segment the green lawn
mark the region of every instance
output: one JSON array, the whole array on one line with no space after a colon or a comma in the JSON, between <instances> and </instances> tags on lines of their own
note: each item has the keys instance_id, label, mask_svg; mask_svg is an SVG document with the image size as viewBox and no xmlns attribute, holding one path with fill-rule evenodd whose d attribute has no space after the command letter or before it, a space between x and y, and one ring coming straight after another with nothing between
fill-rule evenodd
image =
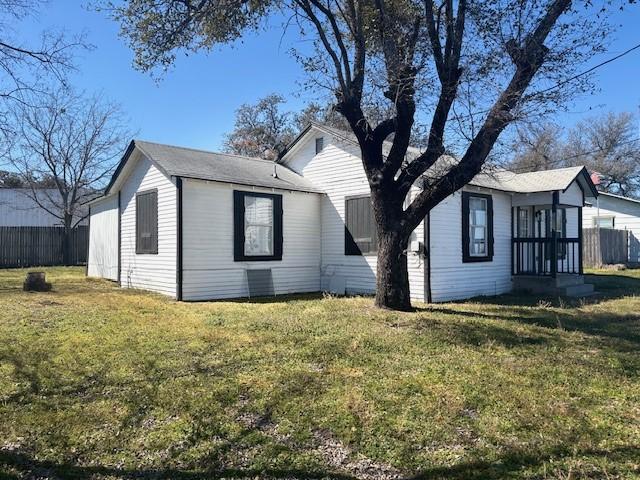
<instances>
[{"instance_id":1,"label":"green lawn","mask_svg":"<svg viewBox=\"0 0 640 480\"><path fill-rule=\"evenodd\" d=\"M110 282L84 279L83 269L45 269L55 288L50 293L25 293L20 290L25 270L0 271L0 478L89 478L96 479L179 478L482 479L514 478L557 479L640 478L640 270L590 275L602 296L572 303L510 295L471 302L421 306L414 314L374 310L371 298L288 297L266 302L178 303L158 295L119 289Z\"/></svg>"}]
</instances>

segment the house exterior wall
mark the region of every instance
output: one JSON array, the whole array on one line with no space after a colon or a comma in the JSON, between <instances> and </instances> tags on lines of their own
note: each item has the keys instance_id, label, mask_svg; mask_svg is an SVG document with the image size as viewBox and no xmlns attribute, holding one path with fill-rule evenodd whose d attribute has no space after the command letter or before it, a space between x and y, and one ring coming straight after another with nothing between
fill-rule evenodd
<instances>
[{"instance_id":1,"label":"house exterior wall","mask_svg":"<svg viewBox=\"0 0 640 480\"><path fill-rule=\"evenodd\" d=\"M619 198L603 195L599 195L599 213L600 217L614 217L615 221L615 229L627 230L629 233L629 261L635 263L640 261L640 203ZM583 228L593 228L595 219L598 215L598 210L595 204L583 208Z\"/></svg>"},{"instance_id":2,"label":"house exterior wall","mask_svg":"<svg viewBox=\"0 0 640 480\"><path fill-rule=\"evenodd\" d=\"M292 169L310 180L327 194L322 199L321 211L322 239L321 288L330 292L337 284L349 294L370 294L375 292L377 260L375 254L359 256L345 255L345 227L346 215L345 202L348 197L370 194L368 183L359 155L358 147L349 142L319 132L310 136L293 152L287 164ZM421 255L409 252L408 263L411 299L415 301L425 301L425 262ZM424 223L423 221L411 236L413 240L423 241ZM319 153L315 154L315 139L319 137L324 137L324 149Z\"/></svg>"},{"instance_id":3,"label":"house exterior wall","mask_svg":"<svg viewBox=\"0 0 640 480\"><path fill-rule=\"evenodd\" d=\"M137 288L149 290L175 297L176 291L177 189L175 184L153 165L150 161L141 155L120 187L121 195L121 286L128 288ZM156 189L158 196L158 254L136 254L136 193Z\"/></svg>"},{"instance_id":4,"label":"house exterior wall","mask_svg":"<svg viewBox=\"0 0 640 480\"><path fill-rule=\"evenodd\" d=\"M118 276L118 198L117 194L105 198L96 202L91 205L91 219L89 231L89 247L87 265L87 275L90 277L99 277L116 281Z\"/></svg>"},{"instance_id":5,"label":"house exterior wall","mask_svg":"<svg viewBox=\"0 0 640 480\"><path fill-rule=\"evenodd\" d=\"M27 189L9 188L0 188L0 226L30 226L47 227L54 226L58 227L62 226L61 220L40 207L30 196L31 190ZM57 190L53 189L42 189L37 193L39 201L45 205L50 205L49 209L55 212L57 209L47 198L59 198L59 194ZM86 225L87 221L83 220L81 224ZM74 223L80 218L74 219Z\"/></svg>"},{"instance_id":6,"label":"house exterior wall","mask_svg":"<svg viewBox=\"0 0 640 480\"><path fill-rule=\"evenodd\" d=\"M251 269L271 269L275 294L281 294L320 291L321 236L320 213L321 195L317 194L248 187L207 181L184 179L182 188L183 214L183 300L202 300L248 297L246 270ZM234 261L234 219L233 194L234 190L282 194L283 203L283 251L282 260L263 261Z\"/></svg>"},{"instance_id":7,"label":"house exterior wall","mask_svg":"<svg viewBox=\"0 0 640 480\"><path fill-rule=\"evenodd\" d=\"M459 191L448 197L431 211L430 217L431 275L431 293L433 302L440 302L461 299L483 295L496 295L512 290L511 263L511 195L505 193L465 186L464 191L490 194L493 199L494 254L492 261L467 263L462 262L462 195Z\"/></svg>"}]
</instances>

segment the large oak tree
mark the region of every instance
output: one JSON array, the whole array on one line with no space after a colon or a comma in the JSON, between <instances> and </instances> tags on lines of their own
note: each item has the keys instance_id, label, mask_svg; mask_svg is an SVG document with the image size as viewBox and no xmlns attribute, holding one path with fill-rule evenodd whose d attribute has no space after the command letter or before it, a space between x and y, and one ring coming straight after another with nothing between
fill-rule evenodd
<instances>
[{"instance_id":1,"label":"large oak tree","mask_svg":"<svg viewBox=\"0 0 640 480\"><path fill-rule=\"evenodd\" d=\"M608 5L601 2L562 0L333 0L130 0L111 6L113 16L120 22L122 35L129 40L134 51L136 67L144 71L165 70L173 63L178 53L212 49L216 45L234 42L251 30L259 31L281 16L305 38L312 39L313 48L296 52L314 86L330 88L335 100L334 109L344 117L359 142L363 166L368 179L378 234L378 251L376 304L381 307L405 310L410 308L406 252L409 236L434 206L469 182L481 170L503 129L523 115L551 111L571 93L583 91L587 77L572 78L587 58L601 50L607 28L602 16ZM417 120L428 123L421 154L410 158L406 155ZM390 106L387 118L374 121L366 115L366 105L383 104ZM445 151L453 151L458 159L433 172ZM421 191L407 206L405 200L413 185L420 185ZM391 141L391 148L384 148L384 141Z\"/></svg>"}]
</instances>

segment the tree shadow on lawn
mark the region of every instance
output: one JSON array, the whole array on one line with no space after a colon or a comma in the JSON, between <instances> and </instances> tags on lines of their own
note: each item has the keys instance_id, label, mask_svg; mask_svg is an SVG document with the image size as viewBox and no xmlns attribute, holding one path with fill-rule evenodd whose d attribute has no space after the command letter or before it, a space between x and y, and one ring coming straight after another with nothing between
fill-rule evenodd
<instances>
[{"instance_id":1,"label":"tree shadow on lawn","mask_svg":"<svg viewBox=\"0 0 640 480\"><path fill-rule=\"evenodd\" d=\"M591 309L588 307L628 296L640 295L640 280L618 275L589 275L588 282L595 283L599 292L598 296L585 299L569 299L512 293L502 295L495 297L478 297L471 300L459 303L461 308L435 304L420 309L421 312L474 319L497 320L520 323L549 329L580 332L606 342L608 346L623 352L636 351L640 346L640 312L630 311L627 315L600 308ZM540 343L553 340L550 336L529 334L522 336L508 329L485 325L481 328L486 332L480 333L481 337L492 336L506 346L527 343ZM473 334L469 334L472 344L474 340ZM463 308L468 306L471 302L471 309ZM482 311L475 311L479 305ZM468 330L473 331L472 325Z\"/></svg>"},{"instance_id":2,"label":"tree shadow on lawn","mask_svg":"<svg viewBox=\"0 0 640 480\"><path fill-rule=\"evenodd\" d=\"M356 480L361 477L326 470L286 469L242 469L238 468L189 470L167 468L149 469L124 469L102 466L85 466L76 464L38 460L27 454L16 450L0 450L0 478L9 480L27 478L45 478L53 475L60 480L75 480L89 478L97 480L101 478L120 479L168 479L187 480L228 478L229 479L247 479ZM437 466L400 478L407 480L498 480L518 477L519 472L526 468L538 468L546 463L586 457L597 460L607 460L615 463L632 462L640 456L640 446L625 446L607 450L591 449L576 451L564 445L544 451L509 451L494 461L471 461L448 466ZM589 474L596 473L591 468ZM607 474L616 474L610 470Z\"/></svg>"},{"instance_id":3,"label":"tree shadow on lawn","mask_svg":"<svg viewBox=\"0 0 640 480\"><path fill-rule=\"evenodd\" d=\"M357 480L353 476L320 471L296 469L238 469L234 468L215 470L146 469L120 469L112 467L98 466L84 466L67 463L60 463L37 460L28 455L15 451L0 451L0 479L15 479L30 478L47 478L53 474L56 478L64 480L77 480L91 478L96 480L102 477L112 479L165 479L188 480L213 479L227 478L232 479L244 479L267 478L271 479L340 480ZM16 471L16 475L1 472L8 467Z\"/></svg>"}]
</instances>

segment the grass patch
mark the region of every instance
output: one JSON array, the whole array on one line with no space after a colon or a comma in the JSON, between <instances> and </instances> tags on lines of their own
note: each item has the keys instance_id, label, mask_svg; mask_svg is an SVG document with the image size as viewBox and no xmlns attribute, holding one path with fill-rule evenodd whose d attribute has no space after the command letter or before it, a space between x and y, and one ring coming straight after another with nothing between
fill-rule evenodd
<instances>
[{"instance_id":1,"label":"grass patch","mask_svg":"<svg viewBox=\"0 0 640 480\"><path fill-rule=\"evenodd\" d=\"M422 305L413 314L374 310L371 298L281 297L272 302L178 303L158 295L119 288L109 282L84 278L82 268L45 268L54 291L45 293L22 293L23 270L0 271L0 478L299 478L418 478L422 479L583 478L640 478L640 270L591 274L589 279L603 295L580 302L511 295L452 304Z\"/></svg>"}]
</instances>

